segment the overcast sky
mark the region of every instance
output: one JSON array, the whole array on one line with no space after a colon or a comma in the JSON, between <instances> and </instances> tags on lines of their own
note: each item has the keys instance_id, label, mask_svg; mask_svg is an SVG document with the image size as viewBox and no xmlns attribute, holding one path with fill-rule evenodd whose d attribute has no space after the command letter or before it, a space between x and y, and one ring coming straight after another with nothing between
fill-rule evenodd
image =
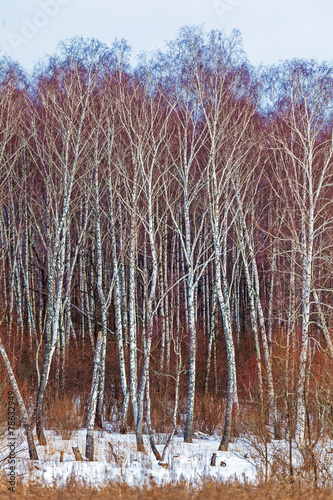
<instances>
[{"instance_id":1,"label":"overcast sky","mask_svg":"<svg viewBox=\"0 0 333 500\"><path fill-rule=\"evenodd\" d=\"M163 47L166 41L175 37L181 25L204 25L207 30L214 29L224 30L229 34L233 28L239 29L243 36L244 49L251 63L256 64L269 64L296 57L333 61L332 25L333 17L333 0L153 0L0 0L0 50L21 63L24 68L30 71L39 58L54 52L59 41L77 35L87 38L93 37L110 45L115 38L125 38L131 45L135 53L145 50L152 50Z\"/></svg>"}]
</instances>

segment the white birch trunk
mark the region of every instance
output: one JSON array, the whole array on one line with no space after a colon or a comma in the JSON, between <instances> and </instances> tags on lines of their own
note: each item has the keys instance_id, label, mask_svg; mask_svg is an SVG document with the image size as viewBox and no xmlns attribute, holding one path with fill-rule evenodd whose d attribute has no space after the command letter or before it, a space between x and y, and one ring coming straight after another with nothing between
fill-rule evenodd
<instances>
[{"instance_id":1,"label":"white birch trunk","mask_svg":"<svg viewBox=\"0 0 333 500\"><path fill-rule=\"evenodd\" d=\"M119 362L120 370L121 384L123 395L123 401L121 419L121 431L123 434L126 430L126 424L129 401L129 393L127 383L123 334L123 321L122 302L123 298L121 284L122 279L118 265L117 250L117 245L115 231L115 226L114 207L112 185L110 176L109 181L109 209L111 228L111 236L113 269L115 280L115 303L116 321L118 344Z\"/></svg>"},{"instance_id":2,"label":"white birch trunk","mask_svg":"<svg viewBox=\"0 0 333 500\"><path fill-rule=\"evenodd\" d=\"M38 456L34 441L32 430L29 417L26 408L24 401L22 397L13 371L9 360L1 340L0 338L0 352L2 356L7 372L11 382L15 396L20 408L22 420L27 440L29 452L29 456L31 460L38 460Z\"/></svg>"},{"instance_id":3,"label":"white birch trunk","mask_svg":"<svg viewBox=\"0 0 333 500\"><path fill-rule=\"evenodd\" d=\"M85 457L90 461L94 461L94 438L93 434L95 425L95 420L97 401L98 391L100 372L100 363L102 344L102 331L99 331L96 343L92 381L90 397L88 413L87 422L86 449Z\"/></svg>"}]
</instances>

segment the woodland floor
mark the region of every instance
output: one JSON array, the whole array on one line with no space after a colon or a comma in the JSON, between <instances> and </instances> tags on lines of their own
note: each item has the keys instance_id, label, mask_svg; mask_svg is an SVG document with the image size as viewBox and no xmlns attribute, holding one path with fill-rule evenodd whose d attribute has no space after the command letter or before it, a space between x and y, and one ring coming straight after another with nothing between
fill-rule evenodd
<instances>
[{"instance_id":1,"label":"woodland floor","mask_svg":"<svg viewBox=\"0 0 333 500\"><path fill-rule=\"evenodd\" d=\"M17 431L16 460L15 468L16 480L15 491L23 498L43 498L52 494L52 498L117 498L127 499L192 498L196 499L209 498L282 498L333 498L333 493L323 489L312 491L309 484L299 483L296 476L294 484L276 480L273 475L274 457L288 455L288 444L284 441L273 441L267 445L269 468L265 472L264 447L248 438L238 438L231 443L227 452L218 451L219 437L197 434L192 444L183 443L183 436L175 436L162 466L155 458L151 451L147 436L145 436L146 453L136 452L135 434L121 434L113 432L106 427L104 431L95 431L95 462L76 462L72 448L77 446L84 457L86 433L84 429L64 433L46 431L47 446L37 446L39 461L33 462L29 460L24 436L21 429ZM13 493L6 489L6 475L8 471L6 444L3 440L0 458L1 465L0 498L9 498ZM157 448L162 452L166 435L156 434ZM216 466L209 465L214 451L217 455ZM294 450L295 468L297 465L297 450ZM62 451L63 461L59 462Z\"/></svg>"}]
</instances>

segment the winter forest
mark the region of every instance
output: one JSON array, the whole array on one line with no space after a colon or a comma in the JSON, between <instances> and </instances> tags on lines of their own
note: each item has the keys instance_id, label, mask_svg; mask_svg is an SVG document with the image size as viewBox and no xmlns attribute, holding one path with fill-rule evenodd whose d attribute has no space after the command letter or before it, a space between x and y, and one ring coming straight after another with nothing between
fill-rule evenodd
<instances>
[{"instance_id":1,"label":"winter forest","mask_svg":"<svg viewBox=\"0 0 333 500\"><path fill-rule=\"evenodd\" d=\"M254 436L265 448L273 440L286 442L284 471L293 476L293 453L299 453L304 469L315 481L333 474L319 460L316 446L333 437L332 363L333 349L333 66L295 59L270 68L252 68L247 60L238 31L229 36L217 31L206 33L197 28L184 28L163 52L143 55L134 70L130 64L130 50L125 41L116 41L111 49L94 40L75 39L61 44L57 54L40 63L33 75L26 75L15 62L3 57L0 62L0 367L0 422L7 423L7 391L15 393L18 421L24 428L30 459L38 460L38 449L47 444L47 431L86 429L85 458L92 461L96 452L95 431L108 425L119 434L134 433L137 451L144 452L148 445L161 463L174 436L181 435L184 442L191 444L196 434L220 436L217 451L225 451L238 436ZM160 432L166 435L162 447L156 447Z\"/></svg>"}]
</instances>

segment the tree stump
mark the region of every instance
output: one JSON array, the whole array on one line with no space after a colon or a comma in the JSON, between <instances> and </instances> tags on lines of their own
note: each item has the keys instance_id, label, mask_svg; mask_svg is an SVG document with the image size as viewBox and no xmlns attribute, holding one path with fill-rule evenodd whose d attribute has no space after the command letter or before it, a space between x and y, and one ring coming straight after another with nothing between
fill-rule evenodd
<instances>
[{"instance_id":1,"label":"tree stump","mask_svg":"<svg viewBox=\"0 0 333 500\"><path fill-rule=\"evenodd\" d=\"M114 451L113 446L111 442L107 443L109 444L113 458L116 464L117 462L118 464L118 458Z\"/></svg>"},{"instance_id":2,"label":"tree stump","mask_svg":"<svg viewBox=\"0 0 333 500\"><path fill-rule=\"evenodd\" d=\"M72 448L75 458L76 461L84 461L84 460L80 452L78 447L72 447Z\"/></svg>"},{"instance_id":3,"label":"tree stump","mask_svg":"<svg viewBox=\"0 0 333 500\"><path fill-rule=\"evenodd\" d=\"M216 466L216 461L217 455L216 453L212 453L214 454L212 455L210 465L212 466Z\"/></svg>"}]
</instances>

